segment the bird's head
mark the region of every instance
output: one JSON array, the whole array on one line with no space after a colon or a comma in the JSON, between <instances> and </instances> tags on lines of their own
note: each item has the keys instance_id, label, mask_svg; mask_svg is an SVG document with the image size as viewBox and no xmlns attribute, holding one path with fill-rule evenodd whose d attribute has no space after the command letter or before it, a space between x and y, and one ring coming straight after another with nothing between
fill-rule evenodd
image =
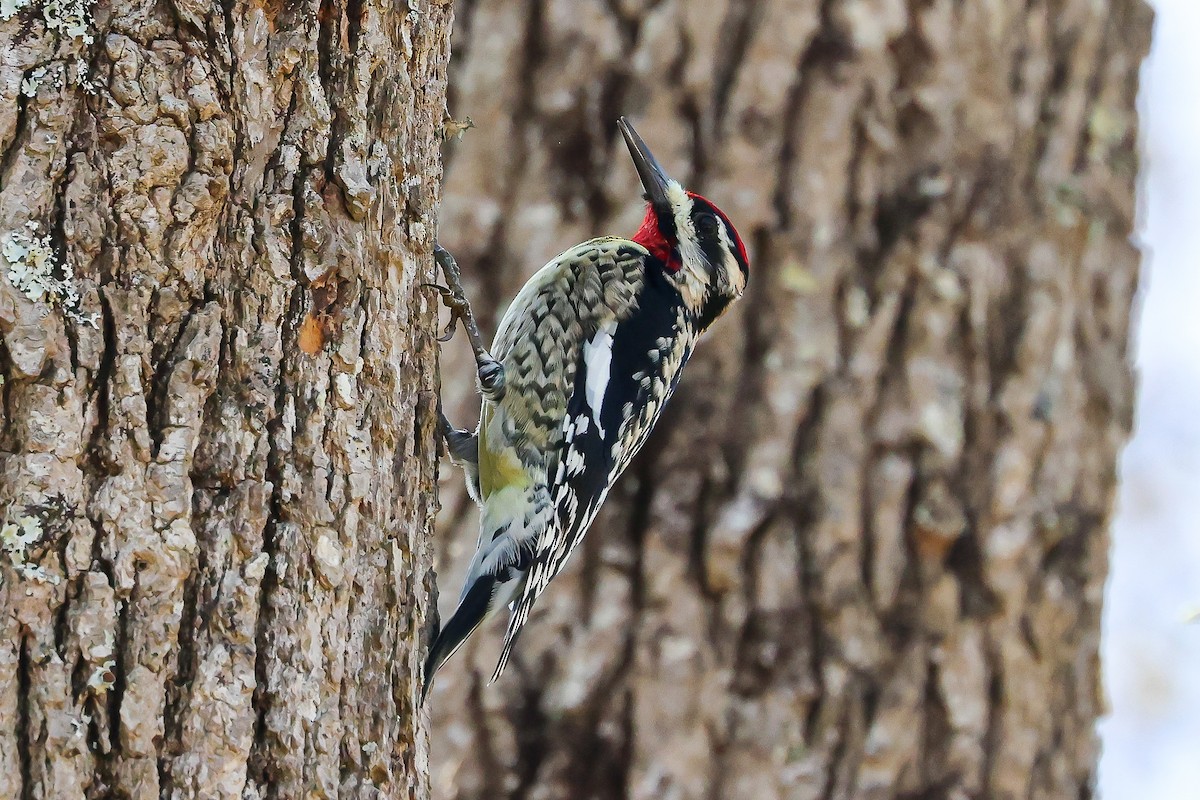
<instances>
[{"instance_id":1,"label":"bird's head","mask_svg":"<svg viewBox=\"0 0 1200 800\"><path fill-rule=\"evenodd\" d=\"M748 279L749 265L747 252L739 235L726 215L704 197L686 190L676 181L668 177L645 143L627 119L623 117L617 121L642 183L648 206L642 225L633 238L662 263L665 276L673 283L703 329L718 317L732 301L741 295Z\"/></svg>"}]
</instances>

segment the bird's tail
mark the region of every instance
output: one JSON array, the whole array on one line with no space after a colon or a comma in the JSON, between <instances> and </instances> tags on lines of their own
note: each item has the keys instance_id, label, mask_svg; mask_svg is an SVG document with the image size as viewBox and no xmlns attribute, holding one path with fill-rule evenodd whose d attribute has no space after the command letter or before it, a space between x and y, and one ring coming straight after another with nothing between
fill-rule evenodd
<instances>
[{"instance_id":1,"label":"bird's tail","mask_svg":"<svg viewBox=\"0 0 1200 800\"><path fill-rule=\"evenodd\" d=\"M446 625L441 628L430 647L425 664L423 683L420 701L422 706L431 685L435 673L459 648L487 616L497 580L494 576L485 574L478 577L463 597L457 609Z\"/></svg>"}]
</instances>

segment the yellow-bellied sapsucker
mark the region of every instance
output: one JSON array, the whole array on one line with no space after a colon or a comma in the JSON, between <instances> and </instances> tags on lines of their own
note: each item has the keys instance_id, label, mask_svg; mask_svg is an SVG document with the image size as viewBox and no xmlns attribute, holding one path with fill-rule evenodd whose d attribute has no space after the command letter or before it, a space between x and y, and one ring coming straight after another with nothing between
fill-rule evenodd
<instances>
[{"instance_id":1,"label":"yellow-bellied sapsucker","mask_svg":"<svg viewBox=\"0 0 1200 800\"><path fill-rule=\"evenodd\" d=\"M572 247L538 271L520 291L501 320L490 354L484 349L461 288L453 259L439 247L436 254L452 288L442 292L448 306L464 321L476 355L482 404L477 432L457 430L442 416L441 425L452 459L466 470L469 493L481 506L480 537L456 611L436 636L425 663L425 691L437 669L485 619L506 606L512 610L494 679L500 675L531 608L580 542L613 484L643 444L672 393L699 336L741 295L748 277L748 253L729 219L711 203L668 177L632 126L623 117L618 123L644 187L648 208L642 226L632 238L597 238Z\"/></svg>"}]
</instances>

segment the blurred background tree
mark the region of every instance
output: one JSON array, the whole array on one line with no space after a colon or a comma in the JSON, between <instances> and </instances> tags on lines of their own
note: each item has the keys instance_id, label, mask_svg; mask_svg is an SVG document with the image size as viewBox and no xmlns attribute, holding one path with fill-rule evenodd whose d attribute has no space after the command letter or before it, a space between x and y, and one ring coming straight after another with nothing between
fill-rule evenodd
<instances>
[{"instance_id":1,"label":"blurred background tree","mask_svg":"<svg viewBox=\"0 0 1200 800\"><path fill-rule=\"evenodd\" d=\"M431 697L434 795L446 798L695 798L1090 797L1098 748L1093 723L1103 709L1097 647L1117 454L1129 432L1134 394L1127 345L1139 256L1128 242L1134 213L1137 68L1149 42L1150 12L1137 0L1053 0L1023 4L921 0L763 0L713 3L501 1L456 3L449 111L477 126L448 147L439 239L457 254L486 327L534 269L567 246L595 235L633 232L641 215L637 185L613 122L628 113L669 171L728 212L752 250L749 294L707 337L647 449L618 486L579 553L537 609L503 681L486 688L501 631L483 632L441 672ZM446 613L478 531L458 475L445 471L437 548ZM475 413L469 360L457 344L444 352L441 377L457 422Z\"/></svg>"},{"instance_id":2,"label":"blurred background tree","mask_svg":"<svg viewBox=\"0 0 1200 800\"><path fill-rule=\"evenodd\" d=\"M1098 622L1118 450L1129 429L1133 389L1126 346L1138 262L1132 247L1136 75L1149 33L1149 13L1135 0L1035 0L1022 6L978 0L753 0L729 3L510 1L456 3L448 108L477 127L445 147L448 174L438 227L438 150L447 81L449 6L423 1L405 13L369 3L15 3L0 14L0 334L0 504L5 510L0 596L0 797L426 797L428 763L437 798L1089 797L1096 756ZM637 184L613 125L629 113L669 169L729 212L753 251L750 292L704 343L651 444L614 493L580 554L541 604L502 683L486 688L500 630L483 633L441 673L431 699L432 761L413 700L428 602L432 483L433 303L421 291L435 234L458 255L486 324L541 262L596 233L632 233L641 215ZM445 469L437 561L448 606L477 531L458 476ZM471 418L471 369L456 341L441 370L455 419Z\"/></svg>"},{"instance_id":3,"label":"blurred background tree","mask_svg":"<svg viewBox=\"0 0 1200 800\"><path fill-rule=\"evenodd\" d=\"M1136 237L1143 254L1133 345L1138 398L1134 435L1122 456L1109 581L1106 586L1101 655L1111 708L1099 727L1103 744L1098 787L1103 797L1171 800L1192 795L1200 778L1200 686L1200 632L1200 496L1200 419L1194 411L1200 404L1200 315L1194 313L1200 282L1200 178L1200 85L1192 77L1200 74L1200 5L1192 0L1153 0L1155 16L1152 50L1141 70L1139 97L1139 220Z\"/></svg>"}]
</instances>

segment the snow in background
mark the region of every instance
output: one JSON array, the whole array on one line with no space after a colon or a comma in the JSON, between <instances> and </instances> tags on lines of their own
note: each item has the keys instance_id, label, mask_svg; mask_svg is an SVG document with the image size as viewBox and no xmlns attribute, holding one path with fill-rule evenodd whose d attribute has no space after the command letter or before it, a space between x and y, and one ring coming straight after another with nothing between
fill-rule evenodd
<instances>
[{"instance_id":1,"label":"snow in background","mask_svg":"<svg viewBox=\"0 0 1200 800\"><path fill-rule=\"evenodd\" d=\"M1140 384L1135 436L1125 451L1104 624L1103 659L1111 713L1100 725L1104 748L1100 769L1100 795L1103 800L1200 800L1200 0L1152 0L1157 14L1151 55L1143 66L1140 104L1143 150L1139 241L1145 254L1135 348Z\"/></svg>"}]
</instances>

